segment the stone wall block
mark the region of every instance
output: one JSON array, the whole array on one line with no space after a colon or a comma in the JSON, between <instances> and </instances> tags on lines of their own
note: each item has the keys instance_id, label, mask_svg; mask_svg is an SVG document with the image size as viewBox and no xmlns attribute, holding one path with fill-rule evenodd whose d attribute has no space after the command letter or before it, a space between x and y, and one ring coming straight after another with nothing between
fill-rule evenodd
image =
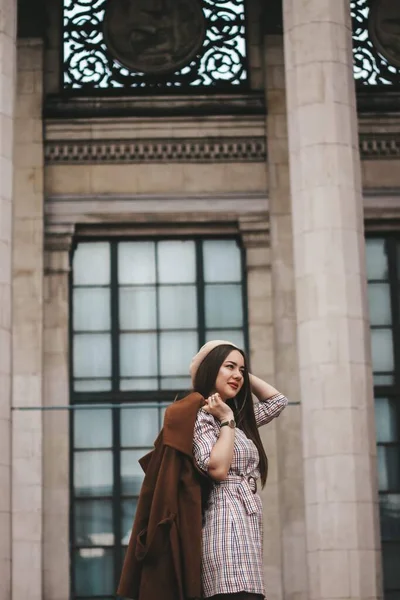
<instances>
[{"instance_id":1,"label":"stone wall block","mask_svg":"<svg viewBox=\"0 0 400 600\"><path fill-rule=\"evenodd\" d=\"M351 597L363 598L367 599L376 597L376 582L378 582L380 588L382 584L381 579L381 553L373 550L366 550L364 551L349 551L349 560L351 584ZM369 569L364 569L367 564Z\"/></svg>"},{"instance_id":2,"label":"stone wall block","mask_svg":"<svg viewBox=\"0 0 400 600\"><path fill-rule=\"evenodd\" d=\"M0 329L5 329L7 325L11 319L11 299L8 287L4 284L0 284Z\"/></svg>"},{"instance_id":3,"label":"stone wall block","mask_svg":"<svg viewBox=\"0 0 400 600\"><path fill-rule=\"evenodd\" d=\"M0 240L0 285L4 286L4 293L7 293L7 288L8 284L7 279L7 266L11 258L11 252L10 247L8 242Z\"/></svg>"},{"instance_id":4,"label":"stone wall block","mask_svg":"<svg viewBox=\"0 0 400 600\"><path fill-rule=\"evenodd\" d=\"M10 495L9 493L10 489L11 477L9 465L0 464L0 486L4 493L0 495L0 513L5 513L10 519ZM9 546L9 540L4 536L4 547L5 549L8 543Z\"/></svg>"},{"instance_id":5,"label":"stone wall block","mask_svg":"<svg viewBox=\"0 0 400 600\"><path fill-rule=\"evenodd\" d=\"M8 159L3 156L0 156L0 171L1 193L0 199L3 203L6 202L11 202L12 192L12 162Z\"/></svg>"},{"instance_id":6,"label":"stone wall block","mask_svg":"<svg viewBox=\"0 0 400 600\"><path fill-rule=\"evenodd\" d=\"M349 454L354 450L353 445L352 426L353 420L357 415L357 411L348 408L328 409L322 407L318 410L304 410L304 418L310 421L310 426L307 430L307 435L304 440L304 456L308 457L313 456L330 456L341 453L344 454Z\"/></svg>"},{"instance_id":7,"label":"stone wall block","mask_svg":"<svg viewBox=\"0 0 400 600\"><path fill-rule=\"evenodd\" d=\"M309 596L310 600L319 600L321 597L321 593L320 574L321 570L320 563L320 552L317 550L311 552L308 548L308 553L307 557L308 563L308 571L309 577L308 581L309 589Z\"/></svg>"},{"instance_id":8,"label":"stone wall block","mask_svg":"<svg viewBox=\"0 0 400 600\"><path fill-rule=\"evenodd\" d=\"M12 159L12 135L13 121L11 117L4 114L0 116L0 155L10 160Z\"/></svg>"},{"instance_id":9,"label":"stone wall block","mask_svg":"<svg viewBox=\"0 0 400 600\"><path fill-rule=\"evenodd\" d=\"M2 392L2 398L6 398L11 396L11 387L10 378L8 374L0 371L0 388ZM10 413L9 406L3 401L0 405L0 419L3 419L9 423L10 421ZM1 338L1 333L0 336Z\"/></svg>"},{"instance_id":10,"label":"stone wall block","mask_svg":"<svg viewBox=\"0 0 400 600\"><path fill-rule=\"evenodd\" d=\"M348 552L340 550L325 551L320 553L320 597L325 599L346 598L351 597L351 575Z\"/></svg>"},{"instance_id":11,"label":"stone wall block","mask_svg":"<svg viewBox=\"0 0 400 600\"><path fill-rule=\"evenodd\" d=\"M41 585L41 544L30 540L15 540L14 543L15 554L18 555L18 563L13 563L12 571L13 577L13 589L16 596L23 598L28 596L33 600L41 600L41 595L39 592ZM31 573L31 577L22 577L21 573L27 574L28 572ZM19 572L18 567L24 570Z\"/></svg>"},{"instance_id":12,"label":"stone wall block","mask_svg":"<svg viewBox=\"0 0 400 600\"><path fill-rule=\"evenodd\" d=\"M11 219L12 207L11 202L4 198L0 198L0 243L4 243L11 239L10 233ZM3 275L4 278L4 272Z\"/></svg>"},{"instance_id":13,"label":"stone wall block","mask_svg":"<svg viewBox=\"0 0 400 600\"><path fill-rule=\"evenodd\" d=\"M11 455L11 440L9 422L7 419L0 418L0 465L6 467L10 465Z\"/></svg>"}]
</instances>

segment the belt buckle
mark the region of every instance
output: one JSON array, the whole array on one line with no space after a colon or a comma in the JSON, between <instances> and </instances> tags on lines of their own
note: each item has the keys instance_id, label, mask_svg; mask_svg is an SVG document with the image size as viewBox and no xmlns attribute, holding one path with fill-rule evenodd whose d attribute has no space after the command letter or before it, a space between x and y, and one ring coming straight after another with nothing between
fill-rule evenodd
<instances>
[{"instance_id":1,"label":"belt buckle","mask_svg":"<svg viewBox=\"0 0 400 600\"><path fill-rule=\"evenodd\" d=\"M246 478L248 479L247 480L250 488L254 495L257 491L257 482L255 478L256 477L250 476ZM254 489L251 488L255 487L254 488Z\"/></svg>"}]
</instances>

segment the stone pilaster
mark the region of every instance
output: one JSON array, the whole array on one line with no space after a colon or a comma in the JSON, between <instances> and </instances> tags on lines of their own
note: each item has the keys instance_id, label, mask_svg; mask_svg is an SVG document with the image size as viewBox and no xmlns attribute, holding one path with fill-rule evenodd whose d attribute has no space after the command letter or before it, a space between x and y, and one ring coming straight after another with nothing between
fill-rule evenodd
<instances>
[{"instance_id":1,"label":"stone pilaster","mask_svg":"<svg viewBox=\"0 0 400 600\"><path fill-rule=\"evenodd\" d=\"M256 216L242 217L239 224L243 243L246 250L247 289L250 345L250 369L258 376L268 381L274 382L274 330L272 312L272 287L270 245L270 234L267 214L261 218ZM268 600L279 600L283 599L282 578L282 552L278 473L277 462L277 420L273 422L259 431L269 460L269 468L267 486L260 493L263 503L264 531L264 578Z\"/></svg>"},{"instance_id":2,"label":"stone pilaster","mask_svg":"<svg viewBox=\"0 0 400 600\"><path fill-rule=\"evenodd\" d=\"M28 596L33 600L42 600L42 490L43 484L42 461L42 409L43 305L43 150L42 127L43 45L41 40L24 38L18 42L17 98L15 113L13 253L13 366L12 391L13 406L12 441L12 596L14 600L22 600Z\"/></svg>"},{"instance_id":3,"label":"stone pilaster","mask_svg":"<svg viewBox=\"0 0 400 600\"><path fill-rule=\"evenodd\" d=\"M68 600L70 596L69 517L69 410L64 408L69 405L69 277L70 267L69 258L73 229L47 228L45 242L44 318L44 403L46 408L44 416L44 484L43 496L44 510L44 543L43 556L44 600Z\"/></svg>"},{"instance_id":4,"label":"stone pilaster","mask_svg":"<svg viewBox=\"0 0 400 600\"><path fill-rule=\"evenodd\" d=\"M309 592L310 600L339 598L374 599L381 595L380 574L379 529L377 513L376 456L365 273L363 219L355 94L352 66L352 36L349 0L283 0L291 195L292 204L301 400L302 411Z\"/></svg>"},{"instance_id":5,"label":"stone pilaster","mask_svg":"<svg viewBox=\"0 0 400 600\"><path fill-rule=\"evenodd\" d=\"M267 111L267 131L270 233L271 240L272 310L274 333L274 376L271 382L288 397L291 403L277 422L278 469L281 528L283 597L287 600L308 600L307 579L306 540L301 431L301 417L297 347L296 305L293 256L292 223L290 192L286 104L283 35L265 35L264 53L265 87Z\"/></svg>"},{"instance_id":6,"label":"stone pilaster","mask_svg":"<svg viewBox=\"0 0 400 600\"><path fill-rule=\"evenodd\" d=\"M16 61L16 8L17 4L15 0L0 0L0 391L0 548L0 600L9 600L11 593L11 368L12 292L12 218L13 146L14 109Z\"/></svg>"}]
</instances>

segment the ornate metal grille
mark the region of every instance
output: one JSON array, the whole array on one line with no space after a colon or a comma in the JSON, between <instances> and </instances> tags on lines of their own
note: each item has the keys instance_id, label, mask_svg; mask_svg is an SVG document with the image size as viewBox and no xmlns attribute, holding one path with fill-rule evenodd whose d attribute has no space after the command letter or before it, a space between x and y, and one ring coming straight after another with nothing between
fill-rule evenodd
<instances>
[{"instance_id":1,"label":"ornate metal grille","mask_svg":"<svg viewBox=\"0 0 400 600\"><path fill-rule=\"evenodd\" d=\"M388 62L377 49L371 38L369 21L371 0L350 0L351 12L353 24L353 41L354 75L355 79L360 83L366 85L400 85L400 69Z\"/></svg>"},{"instance_id":2,"label":"ornate metal grille","mask_svg":"<svg viewBox=\"0 0 400 600\"><path fill-rule=\"evenodd\" d=\"M108 0L64 0L64 13L63 44L64 56L63 81L65 89L88 90L117 88L124 89L170 91L175 88L209 87L218 90L246 85L247 71L245 34L245 15L244 0L200 0L206 24L205 38L200 52L186 65L175 72L164 75L145 74L130 70L117 62L109 53L103 35L103 20Z\"/></svg>"}]
</instances>

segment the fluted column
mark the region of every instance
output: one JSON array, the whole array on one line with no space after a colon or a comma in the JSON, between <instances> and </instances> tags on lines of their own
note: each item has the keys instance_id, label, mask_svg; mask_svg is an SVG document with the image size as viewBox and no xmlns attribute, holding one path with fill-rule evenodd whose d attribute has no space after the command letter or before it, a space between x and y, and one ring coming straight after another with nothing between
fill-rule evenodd
<instances>
[{"instance_id":1,"label":"fluted column","mask_svg":"<svg viewBox=\"0 0 400 600\"><path fill-rule=\"evenodd\" d=\"M290 171L297 310L298 347L302 412L308 570L311 599L374 599L381 595L380 574L379 529L377 514L376 466L370 349L367 313L363 218L355 91L352 69L352 39L349 0L283 0Z\"/></svg>"}]
</instances>

